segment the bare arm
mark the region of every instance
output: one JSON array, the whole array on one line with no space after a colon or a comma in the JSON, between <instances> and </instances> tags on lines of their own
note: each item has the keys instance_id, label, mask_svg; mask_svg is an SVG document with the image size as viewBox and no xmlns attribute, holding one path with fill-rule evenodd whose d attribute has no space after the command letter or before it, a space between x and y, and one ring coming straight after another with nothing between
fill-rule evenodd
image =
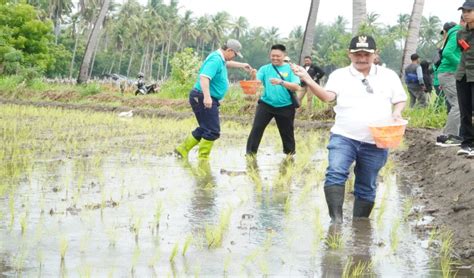
<instances>
[{"instance_id":1,"label":"bare arm","mask_svg":"<svg viewBox=\"0 0 474 278\"><path fill-rule=\"evenodd\" d=\"M402 115L401 114L404 108L405 108L406 103L404 100L403 102L399 102L393 105L392 117L395 121L396 120L402 119Z\"/></svg>"},{"instance_id":2,"label":"bare arm","mask_svg":"<svg viewBox=\"0 0 474 278\"><path fill-rule=\"evenodd\" d=\"M293 64L291 66L293 71L301 80L305 82L312 93L320 99L325 102L330 102L335 100L336 99L336 95L334 92L326 90L314 81L303 67Z\"/></svg>"},{"instance_id":3,"label":"bare arm","mask_svg":"<svg viewBox=\"0 0 474 278\"><path fill-rule=\"evenodd\" d=\"M243 69L248 72L249 72L253 69L248 63L244 63L233 61L227 61L226 64L227 67L230 68L239 68Z\"/></svg>"},{"instance_id":4,"label":"bare arm","mask_svg":"<svg viewBox=\"0 0 474 278\"><path fill-rule=\"evenodd\" d=\"M280 85L293 92L299 89L300 87L298 84L289 82L278 78L270 78L270 81L272 85Z\"/></svg>"},{"instance_id":5,"label":"bare arm","mask_svg":"<svg viewBox=\"0 0 474 278\"><path fill-rule=\"evenodd\" d=\"M202 91L204 98L203 102L206 109L207 108L211 108L212 106L212 99L210 95L210 80L208 77L200 75L200 83Z\"/></svg>"}]
</instances>

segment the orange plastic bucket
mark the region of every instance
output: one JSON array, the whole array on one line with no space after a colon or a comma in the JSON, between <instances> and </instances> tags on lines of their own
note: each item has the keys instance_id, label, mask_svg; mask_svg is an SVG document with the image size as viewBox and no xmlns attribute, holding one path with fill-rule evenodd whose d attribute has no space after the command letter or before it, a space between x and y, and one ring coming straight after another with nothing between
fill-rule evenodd
<instances>
[{"instance_id":1,"label":"orange plastic bucket","mask_svg":"<svg viewBox=\"0 0 474 278\"><path fill-rule=\"evenodd\" d=\"M376 144L377 148L395 148L399 146L403 138L408 121L404 120L396 120L398 121L391 120L375 123L370 125L369 128Z\"/></svg>"},{"instance_id":2,"label":"orange plastic bucket","mask_svg":"<svg viewBox=\"0 0 474 278\"><path fill-rule=\"evenodd\" d=\"M241 87L244 93L244 94L251 95L255 95L260 87L261 86L261 82L258 80L242 80L240 81L239 82Z\"/></svg>"}]
</instances>

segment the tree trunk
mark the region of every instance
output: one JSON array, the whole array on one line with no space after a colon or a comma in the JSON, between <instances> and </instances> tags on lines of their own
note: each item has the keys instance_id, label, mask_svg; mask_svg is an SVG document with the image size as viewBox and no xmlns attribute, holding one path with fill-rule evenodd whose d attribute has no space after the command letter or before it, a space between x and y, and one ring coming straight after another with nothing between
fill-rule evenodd
<instances>
[{"instance_id":1,"label":"tree trunk","mask_svg":"<svg viewBox=\"0 0 474 278\"><path fill-rule=\"evenodd\" d=\"M120 55L118 67L118 74L122 73L121 72L121 67L123 56L123 50L124 48L123 43L121 46Z\"/></svg>"},{"instance_id":2,"label":"tree trunk","mask_svg":"<svg viewBox=\"0 0 474 278\"><path fill-rule=\"evenodd\" d=\"M424 0L414 0L414 3L411 16L410 21L408 28L408 35L405 43L405 47L403 51L402 60L402 65L400 71L400 76L403 76L404 70L407 65L411 63L410 55L416 53L417 48L421 23L422 15L424 4Z\"/></svg>"},{"instance_id":3,"label":"tree trunk","mask_svg":"<svg viewBox=\"0 0 474 278\"><path fill-rule=\"evenodd\" d=\"M81 65L79 75L77 80L77 84L86 83L88 79L88 75L92 58L93 53L96 47L99 40L100 32L100 28L101 30L104 20L104 19L109 7L110 0L104 0L100 11L91 33L89 37L83 59Z\"/></svg>"},{"instance_id":4,"label":"tree trunk","mask_svg":"<svg viewBox=\"0 0 474 278\"><path fill-rule=\"evenodd\" d=\"M134 51L133 47L132 46L130 57L128 66L127 71L127 77L129 76L132 63Z\"/></svg>"},{"instance_id":5,"label":"tree trunk","mask_svg":"<svg viewBox=\"0 0 474 278\"><path fill-rule=\"evenodd\" d=\"M149 72L151 78L153 78L153 66L155 57L156 45L156 40L153 40L153 44L152 51L150 59Z\"/></svg>"},{"instance_id":6,"label":"tree trunk","mask_svg":"<svg viewBox=\"0 0 474 278\"><path fill-rule=\"evenodd\" d=\"M100 34L99 37L96 47L94 51L93 56L91 63L89 74L89 79L91 78L93 69L94 68L95 60L99 46L100 42Z\"/></svg>"},{"instance_id":7,"label":"tree trunk","mask_svg":"<svg viewBox=\"0 0 474 278\"><path fill-rule=\"evenodd\" d=\"M163 63L163 59L164 55L165 44L162 44L162 46L160 54L160 60L158 68L157 76L157 80L161 80L161 72Z\"/></svg>"},{"instance_id":8,"label":"tree trunk","mask_svg":"<svg viewBox=\"0 0 474 278\"><path fill-rule=\"evenodd\" d=\"M316 23L317 16L320 2L320 0L312 0L308 17L304 34L303 38L303 42L299 60L300 64L303 64L304 58L306 56L310 56L311 54L314 38Z\"/></svg>"},{"instance_id":9,"label":"tree trunk","mask_svg":"<svg viewBox=\"0 0 474 278\"><path fill-rule=\"evenodd\" d=\"M365 22L367 17L366 0L353 0L353 15L352 34L353 36L357 35L360 25L364 22Z\"/></svg>"},{"instance_id":10,"label":"tree trunk","mask_svg":"<svg viewBox=\"0 0 474 278\"><path fill-rule=\"evenodd\" d=\"M109 69L108 74L112 74L111 73L114 67L116 59L116 57L114 54L113 56L112 60L113 58L111 65Z\"/></svg>"},{"instance_id":11,"label":"tree trunk","mask_svg":"<svg viewBox=\"0 0 474 278\"><path fill-rule=\"evenodd\" d=\"M74 66L74 62L77 50L77 48L80 32L77 32L76 34L76 38L73 51L72 56L70 67L69 79L72 79L73 70Z\"/></svg>"},{"instance_id":12,"label":"tree trunk","mask_svg":"<svg viewBox=\"0 0 474 278\"><path fill-rule=\"evenodd\" d=\"M169 39L167 49L166 59L165 63L164 76L167 77L168 75L168 67L170 52L172 40L171 39L171 34L169 34Z\"/></svg>"}]
</instances>

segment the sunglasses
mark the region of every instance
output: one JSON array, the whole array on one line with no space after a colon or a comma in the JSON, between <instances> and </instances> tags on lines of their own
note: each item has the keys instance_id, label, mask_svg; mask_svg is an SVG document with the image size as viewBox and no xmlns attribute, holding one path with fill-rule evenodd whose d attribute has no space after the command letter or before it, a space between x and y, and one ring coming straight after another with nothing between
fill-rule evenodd
<instances>
[{"instance_id":1,"label":"sunglasses","mask_svg":"<svg viewBox=\"0 0 474 278\"><path fill-rule=\"evenodd\" d=\"M366 88L367 93L373 94L374 92L374 91L369 82L367 79L362 79L362 81L361 79L362 83Z\"/></svg>"}]
</instances>

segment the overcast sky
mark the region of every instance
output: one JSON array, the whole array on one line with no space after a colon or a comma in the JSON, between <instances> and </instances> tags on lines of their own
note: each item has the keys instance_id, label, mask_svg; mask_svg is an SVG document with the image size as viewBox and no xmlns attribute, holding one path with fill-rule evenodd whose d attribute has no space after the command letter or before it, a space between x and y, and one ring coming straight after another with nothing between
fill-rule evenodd
<instances>
[{"instance_id":1,"label":"overcast sky","mask_svg":"<svg viewBox=\"0 0 474 278\"><path fill-rule=\"evenodd\" d=\"M274 26L279 28L281 36L286 37L291 30L297 26L305 26L311 0L293 0L289 1L275 0L179 0L181 14L186 10L192 10L194 17L200 16L206 14L212 15L220 11L227 11L233 17L243 16L247 18L252 27L261 26L266 28ZM411 14L414 0L367 0L367 13L374 12L380 15L378 22L393 26L396 22L398 14L403 13ZM352 0L320 0L320 5L318 13L317 22L330 23L334 22L338 15L344 16L349 22L349 29L352 18ZM439 17L443 23L447 21L458 21L461 12L456 10L465 1L457 0L425 0L423 14L426 18L431 15L435 15Z\"/></svg>"}]
</instances>

